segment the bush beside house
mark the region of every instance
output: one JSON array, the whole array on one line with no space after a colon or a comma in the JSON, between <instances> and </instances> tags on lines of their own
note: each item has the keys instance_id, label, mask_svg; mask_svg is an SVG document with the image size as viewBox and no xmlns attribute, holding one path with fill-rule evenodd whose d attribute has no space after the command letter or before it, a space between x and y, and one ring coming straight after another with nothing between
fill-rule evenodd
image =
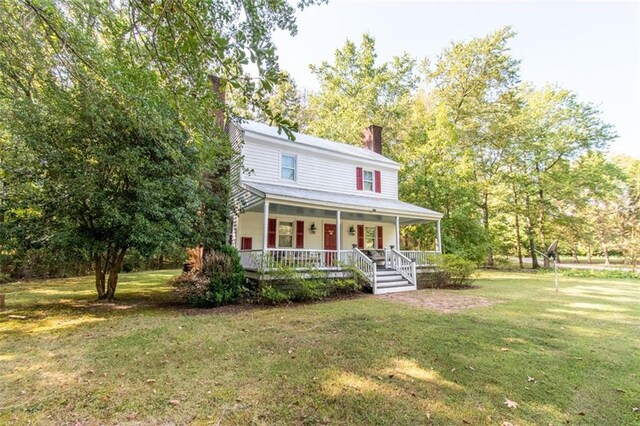
<instances>
[{"instance_id":1,"label":"bush beside house","mask_svg":"<svg viewBox=\"0 0 640 426\"><path fill-rule=\"evenodd\" d=\"M472 276L476 268L476 263L453 254L444 254L434 261L435 270L424 273L418 275L418 288L466 288L472 286Z\"/></svg>"},{"instance_id":2,"label":"bush beside house","mask_svg":"<svg viewBox=\"0 0 640 426\"><path fill-rule=\"evenodd\" d=\"M190 304L199 307L208 307L219 306L235 302L242 294L244 286L244 273L237 250L231 246L223 246L218 249L202 256L201 260L192 265L191 270L175 278L172 283L178 294Z\"/></svg>"}]
</instances>

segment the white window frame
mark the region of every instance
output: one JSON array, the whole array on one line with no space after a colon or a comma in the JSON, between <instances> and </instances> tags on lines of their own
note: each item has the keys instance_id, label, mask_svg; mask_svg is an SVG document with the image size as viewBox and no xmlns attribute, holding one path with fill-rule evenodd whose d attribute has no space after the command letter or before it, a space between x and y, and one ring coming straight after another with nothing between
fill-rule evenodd
<instances>
[{"instance_id":1,"label":"white window frame","mask_svg":"<svg viewBox=\"0 0 640 426\"><path fill-rule=\"evenodd\" d=\"M375 191L375 172L372 170L364 170L363 168L363 189L364 191L373 192ZM367 180L365 177L367 173L371 173L371 180ZM367 183L370 182L371 184L371 189L367 188Z\"/></svg>"},{"instance_id":2,"label":"white window frame","mask_svg":"<svg viewBox=\"0 0 640 426\"><path fill-rule=\"evenodd\" d=\"M294 248L295 246L296 228L296 221L294 220L284 220L280 221L280 219L277 223L277 247L280 248ZM281 234L280 229L281 222L282 223L291 223L291 246L282 246L280 240L281 235L284 236L289 236L286 234Z\"/></svg>"},{"instance_id":3,"label":"white window frame","mask_svg":"<svg viewBox=\"0 0 640 426\"><path fill-rule=\"evenodd\" d=\"M377 226L370 226L364 225L364 231L363 229L364 234L363 239L364 249L368 250L369 249L374 249L374 251L377 247ZM370 247L367 246L367 229L373 229L373 245Z\"/></svg>"},{"instance_id":4,"label":"white window frame","mask_svg":"<svg viewBox=\"0 0 640 426\"><path fill-rule=\"evenodd\" d=\"M279 169L280 169L279 177L280 181L291 182L296 182L298 177L297 170L297 166L298 164L297 159L297 155L285 152L280 152L280 165ZM293 158L294 163L293 172L293 179L284 178L282 173L284 168L285 168L283 160L285 156ZM290 166L285 169L291 170Z\"/></svg>"}]
</instances>

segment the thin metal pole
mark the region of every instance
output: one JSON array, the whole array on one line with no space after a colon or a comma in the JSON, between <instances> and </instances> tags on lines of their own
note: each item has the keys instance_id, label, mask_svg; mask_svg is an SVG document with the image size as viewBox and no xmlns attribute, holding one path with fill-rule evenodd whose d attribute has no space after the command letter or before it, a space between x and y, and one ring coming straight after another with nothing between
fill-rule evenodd
<instances>
[{"instance_id":1,"label":"thin metal pole","mask_svg":"<svg viewBox=\"0 0 640 426\"><path fill-rule=\"evenodd\" d=\"M554 258L554 265L555 283L555 289L557 293L558 291L558 276L557 265L557 261L555 257Z\"/></svg>"}]
</instances>

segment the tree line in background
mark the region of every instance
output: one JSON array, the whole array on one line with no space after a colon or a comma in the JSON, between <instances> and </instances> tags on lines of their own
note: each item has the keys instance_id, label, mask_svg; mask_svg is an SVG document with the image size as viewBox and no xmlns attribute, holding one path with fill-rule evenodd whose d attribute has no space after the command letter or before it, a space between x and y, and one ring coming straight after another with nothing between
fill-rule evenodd
<instances>
[{"instance_id":1,"label":"tree line in background","mask_svg":"<svg viewBox=\"0 0 640 426\"><path fill-rule=\"evenodd\" d=\"M571 257L604 255L606 263L612 253L624 257L626 263L636 266L640 249L640 161L631 158L607 156L608 143L617 136L611 126L603 121L597 106L581 100L571 91L555 85L536 87L520 79L520 61L511 55L508 44L515 34L508 26L483 37L451 44L434 59L421 61L404 54L382 63L376 59L375 40L366 34L359 45L349 41L336 52L333 61L310 66L320 85L317 91L300 93L291 79L276 87L269 100L275 110L300 126L300 130L318 136L360 145L362 128L372 123L384 126L385 154L400 163L400 195L404 200L443 212L443 239L445 250L493 267L507 256L518 256L521 268L525 257L531 258L533 269L549 262L539 255L555 238L561 240L561 254ZM432 248L434 239L433 231L423 225L403 229L403 243L413 248ZM241 114L252 115L252 110L241 109Z\"/></svg>"}]
</instances>

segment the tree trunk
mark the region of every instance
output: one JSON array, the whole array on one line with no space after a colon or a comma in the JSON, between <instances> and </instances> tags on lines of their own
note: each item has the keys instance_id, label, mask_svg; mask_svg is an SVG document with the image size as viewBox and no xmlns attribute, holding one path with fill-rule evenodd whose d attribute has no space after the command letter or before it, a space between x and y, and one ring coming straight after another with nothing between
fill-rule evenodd
<instances>
[{"instance_id":1,"label":"tree trunk","mask_svg":"<svg viewBox=\"0 0 640 426\"><path fill-rule=\"evenodd\" d=\"M530 214L527 214L526 218L527 220L526 231L528 239L530 256L532 261L532 269L539 269L539 264L537 259L537 255L535 249L535 243L533 222L531 219ZM528 195L525 199L526 210L530 213L529 204L529 200Z\"/></svg>"},{"instance_id":2,"label":"tree trunk","mask_svg":"<svg viewBox=\"0 0 640 426\"><path fill-rule=\"evenodd\" d=\"M538 223L540 232L540 236L542 244L543 249L547 249L547 244L545 232L545 220L544 191L542 187L541 181L540 174L541 173L539 164L536 163L536 172L538 187L538 200L539 204L538 209ZM543 264L545 268L549 268L550 264L549 259L545 256L543 256Z\"/></svg>"},{"instance_id":3,"label":"tree trunk","mask_svg":"<svg viewBox=\"0 0 640 426\"><path fill-rule=\"evenodd\" d=\"M513 199L515 210L514 214L515 220L515 226L516 248L518 258L519 268L523 270L523 260L521 243L520 232L519 207L518 209L518 198L516 188L514 183L512 183Z\"/></svg>"},{"instance_id":4,"label":"tree trunk","mask_svg":"<svg viewBox=\"0 0 640 426\"><path fill-rule=\"evenodd\" d=\"M487 237L490 238L490 229L489 216L488 199L488 195L486 192L483 196L483 202L481 207L483 212L483 224ZM492 245L490 240L490 242L487 253L487 267L494 268L494 258Z\"/></svg>"},{"instance_id":5,"label":"tree trunk","mask_svg":"<svg viewBox=\"0 0 640 426\"><path fill-rule=\"evenodd\" d=\"M572 256L574 260L576 263L580 263L578 257L577 258L577 253L575 249L572 249Z\"/></svg>"},{"instance_id":6,"label":"tree trunk","mask_svg":"<svg viewBox=\"0 0 640 426\"><path fill-rule=\"evenodd\" d=\"M602 246L604 254L605 262L605 266L609 266L610 264L608 248L607 248L606 244L603 243Z\"/></svg>"},{"instance_id":7,"label":"tree trunk","mask_svg":"<svg viewBox=\"0 0 640 426\"><path fill-rule=\"evenodd\" d=\"M107 290L105 297L107 300L112 301L114 298L117 286L119 272L120 272L127 248L115 249L114 252L110 267Z\"/></svg>"},{"instance_id":8,"label":"tree trunk","mask_svg":"<svg viewBox=\"0 0 640 426\"><path fill-rule=\"evenodd\" d=\"M524 266L523 263L522 248L521 246L520 231L519 216L516 212L515 219L515 230L516 244L516 248L519 266L520 269L523 269Z\"/></svg>"},{"instance_id":9,"label":"tree trunk","mask_svg":"<svg viewBox=\"0 0 640 426\"><path fill-rule=\"evenodd\" d=\"M587 247L587 260L589 264L592 264L592 251L590 243Z\"/></svg>"},{"instance_id":10,"label":"tree trunk","mask_svg":"<svg viewBox=\"0 0 640 426\"><path fill-rule=\"evenodd\" d=\"M105 275L102 268L101 257L97 253L94 257L94 264L95 282L96 288L98 295L98 299L103 299L106 293L105 280Z\"/></svg>"}]
</instances>

